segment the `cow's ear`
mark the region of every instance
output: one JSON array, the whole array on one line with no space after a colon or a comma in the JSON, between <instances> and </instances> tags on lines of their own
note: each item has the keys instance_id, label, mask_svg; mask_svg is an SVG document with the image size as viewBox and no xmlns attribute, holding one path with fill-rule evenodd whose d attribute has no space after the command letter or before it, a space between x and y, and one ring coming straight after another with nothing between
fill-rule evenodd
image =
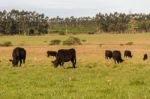
<instances>
[{"instance_id":1,"label":"cow's ear","mask_svg":"<svg viewBox=\"0 0 150 99\"><path fill-rule=\"evenodd\" d=\"M10 59L8 60L11 62L14 60Z\"/></svg>"}]
</instances>

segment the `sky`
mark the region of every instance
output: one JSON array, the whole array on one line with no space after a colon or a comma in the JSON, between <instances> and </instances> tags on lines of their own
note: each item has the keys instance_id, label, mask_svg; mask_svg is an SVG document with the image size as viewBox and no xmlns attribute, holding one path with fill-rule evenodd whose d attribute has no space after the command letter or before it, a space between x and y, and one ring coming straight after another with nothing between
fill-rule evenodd
<instances>
[{"instance_id":1,"label":"sky","mask_svg":"<svg viewBox=\"0 0 150 99\"><path fill-rule=\"evenodd\" d=\"M117 11L118 12L127 13L131 12L132 13L150 13L150 0L0 0L0 10L6 10L10 11L11 9L24 10L31 11L35 11L39 13L43 13L48 16L51 17L57 17L55 16L65 17L76 16L74 17L88 16L92 16L97 15L95 14L99 12L104 13L112 13Z\"/></svg>"}]
</instances>

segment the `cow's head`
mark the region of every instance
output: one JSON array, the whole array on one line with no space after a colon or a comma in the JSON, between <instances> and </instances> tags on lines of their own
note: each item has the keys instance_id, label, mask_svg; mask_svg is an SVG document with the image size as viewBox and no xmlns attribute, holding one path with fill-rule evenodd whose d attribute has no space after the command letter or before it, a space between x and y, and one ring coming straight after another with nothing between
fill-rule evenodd
<instances>
[{"instance_id":1,"label":"cow's head","mask_svg":"<svg viewBox=\"0 0 150 99\"><path fill-rule=\"evenodd\" d=\"M121 64L124 60L122 59L120 60Z\"/></svg>"},{"instance_id":2,"label":"cow's head","mask_svg":"<svg viewBox=\"0 0 150 99\"><path fill-rule=\"evenodd\" d=\"M10 63L11 61L13 66L19 65L18 64L18 60L13 60L15 59L11 60L13 59L9 59Z\"/></svg>"},{"instance_id":3,"label":"cow's head","mask_svg":"<svg viewBox=\"0 0 150 99\"><path fill-rule=\"evenodd\" d=\"M52 62L54 66L54 67L58 67L59 64L57 60L56 60L52 61Z\"/></svg>"},{"instance_id":4,"label":"cow's head","mask_svg":"<svg viewBox=\"0 0 150 99\"><path fill-rule=\"evenodd\" d=\"M47 53L47 57L49 57L49 53Z\"/></svg>"}]
</instances>

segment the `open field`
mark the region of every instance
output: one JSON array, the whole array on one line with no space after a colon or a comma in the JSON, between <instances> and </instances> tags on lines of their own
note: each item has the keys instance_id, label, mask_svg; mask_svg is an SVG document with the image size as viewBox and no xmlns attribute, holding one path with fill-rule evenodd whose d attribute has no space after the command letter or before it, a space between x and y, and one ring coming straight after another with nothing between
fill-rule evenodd
<instances>
[{"instance_id":1,"label":"open field","mask_svg":"<svg viewBox=\"0 0 150 99\"><path fill-rule=\"evenodd\" d=\"M80 35L73 35L83 40L84 40L83 45L69 46L60 45L50 46L49 41L56 39L62 40L62 41L72 35L63 35L65 36L58 35L36 36L0 36L0 43L11 41L13 46L7 47L0 47L0 75L0 99L62 99L117 99L150 99L150 60L142 61L143 55L144 53L148 53L150 56L150 34L103 34L87 35L84 34ZM63 67L54 68L51 62L55 58L46 58L46 50L57 50L61 48L75 48L77 52L77 69L68 68L71 67L71 63L65 63L64 67L67 69L61 68ZM116 50L120 50L122 53L126 49L133 51L133 59L125 59L125 62L120 64L114 64L113 60L105 60L104 53L105 49ZM19 68L13 68L11 64L8 60L11 56L12 51L16 46L20 46L25 48L27 52L27 57L26 64ZM125 45L129 42L133 42L133 45Z\"/></svg>"},{"instance_id":2,"label":"open field","mask_svg":"<svg viewBox=\"0 0 150 99\"><path fill-rule=\"evenodd\" d=\"M58 39L63 41L64 40L70 36L73 36L78 37L82 40L86 40L87 41L83 43L88 45L103 44L120 44L130 42L132 42L136 44L150 44L149 41L150 41L149 37L150 39L150 35L149 33L143 34L145 33L138 34L138 32L135 36L135 34L99 34L89 35L85 34L77 35L58 35L52 34L45 36L1 36L0 39L0 43L7 41L11 41L13 44L14 45L18 45L16 46L20 45L33 46L39 45L37 46L45 46L43 45L47 46L49 43L49 41L53 40Z\"/></svg>"}]
</instances>

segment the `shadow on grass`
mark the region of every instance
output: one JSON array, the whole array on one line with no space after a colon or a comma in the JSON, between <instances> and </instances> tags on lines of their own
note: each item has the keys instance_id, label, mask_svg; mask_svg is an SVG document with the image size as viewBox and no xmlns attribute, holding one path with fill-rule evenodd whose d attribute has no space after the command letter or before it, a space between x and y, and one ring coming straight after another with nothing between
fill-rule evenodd
<instances>
[{"instance_id":1,"label":"shadow on grass","mask_svg":"<svg viewBox=\"0 0 150 99\"><path fill-rule=\"evenodd\" d=\"M76 68L72 67L67 67L65 68L64 66L64 69L76 69L77 67Z\"/></svg>"}]
</instances>

